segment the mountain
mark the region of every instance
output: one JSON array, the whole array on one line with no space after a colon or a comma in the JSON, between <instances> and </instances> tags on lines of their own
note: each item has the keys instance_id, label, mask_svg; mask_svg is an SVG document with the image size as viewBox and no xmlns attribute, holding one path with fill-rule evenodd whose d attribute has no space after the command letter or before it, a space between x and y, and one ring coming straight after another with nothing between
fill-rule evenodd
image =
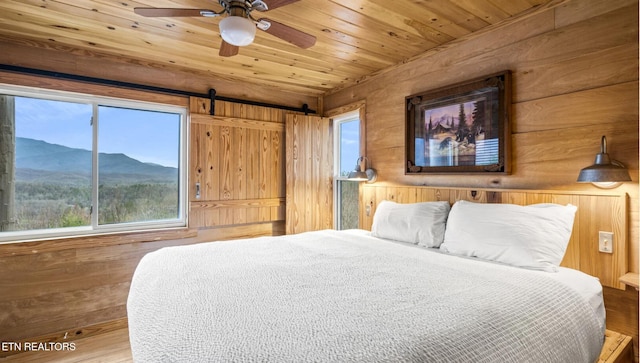
<instances>
[{"instance_id":1,"label":"mountain","mask_svg":"<svg viewBox=\"0 0 640 363\"><path fill-rule=\"evenodd\" d=\"M90 180L92 159L91 151L83 149L72 148L29 138L16 137L16 181L31 181L74 184L83 183ZM178 183L178 169L139 161L121 153L99 153L98 157L100 173L100 183L134 184L139 183Z\"/></svg>"}]
</instances>

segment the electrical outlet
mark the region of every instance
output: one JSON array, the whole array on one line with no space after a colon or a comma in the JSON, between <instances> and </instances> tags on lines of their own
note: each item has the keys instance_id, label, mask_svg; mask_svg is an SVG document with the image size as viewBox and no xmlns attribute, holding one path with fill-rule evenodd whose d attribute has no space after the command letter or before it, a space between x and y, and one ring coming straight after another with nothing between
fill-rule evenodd
<instances>
[{"instance_id":1,"label":"electrical outlet","mask_svg":"<svg viewBox=\"0 0 640 363\"><path fill-rule=\"evenodd\" d=\"M599 231L599 250L600 252L609 253L613 253L613 238L614 236L612 232L607 232Z\"/></svg>"}]
</instances>

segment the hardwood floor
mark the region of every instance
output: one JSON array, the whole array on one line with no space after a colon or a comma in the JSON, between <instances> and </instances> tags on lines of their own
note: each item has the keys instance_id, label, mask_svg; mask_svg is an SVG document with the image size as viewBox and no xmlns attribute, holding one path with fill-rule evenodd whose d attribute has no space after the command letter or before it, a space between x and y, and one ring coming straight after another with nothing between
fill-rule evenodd
<instances>
[{"instance_id":1,"label":"hardwood floor","mask_svg":"<svg viewBox=\"0 0 640 363\"><path fill-rule=\"evenodd\" d=\"M75 340L75 351L54 351L48 352L38 351L22 353L0 358L0 362L41 363L84 363L88 362L95 363L101 362L108 363L133 363L127 327L118 329ZM633 351L631 347L631 338L616 332L607 330L604 346L598 362L603 363L630 363L637 362L637 357L633 358Z\"/></svg>"},{"instance_id":2,"label":"hardwood floor","mask_svg":"<svg viewBox=\"0 0 640 363\"><path fill-rule=\"evenodd\" d=\"M75 345L75 350L71 351L40 351L28 352L12 355L4 358L0 358L0 362L41 363L41 362L54 363L98 362L119 363L133 363L129 342L128 329L124 328L80 339L74 341Z\"/></svg>"}]
</instances>

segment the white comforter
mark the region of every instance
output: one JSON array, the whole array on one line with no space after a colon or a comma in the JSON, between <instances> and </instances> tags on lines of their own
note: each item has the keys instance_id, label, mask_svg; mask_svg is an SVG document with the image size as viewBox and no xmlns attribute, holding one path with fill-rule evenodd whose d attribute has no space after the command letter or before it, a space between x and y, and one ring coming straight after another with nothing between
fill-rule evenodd
<instances>
[{"instance_id":1,"label":"white comforter","mask_svg":"<svg viewBox=\"0 0 640 363\"><path fill-rule=\"evenodd\" d=\"M442 254L418 247L375 238L362 231L335 231L327 230L282 237L270 237L165 248L144 256L135 273L128 301L129 326L132 352L135 362L520 362L595 362L603 345L604 322L592 304L552 273L526 270ZM596 279L583 275L592 286L586 289L601 289Z\"/></svg>"}]
</instances>

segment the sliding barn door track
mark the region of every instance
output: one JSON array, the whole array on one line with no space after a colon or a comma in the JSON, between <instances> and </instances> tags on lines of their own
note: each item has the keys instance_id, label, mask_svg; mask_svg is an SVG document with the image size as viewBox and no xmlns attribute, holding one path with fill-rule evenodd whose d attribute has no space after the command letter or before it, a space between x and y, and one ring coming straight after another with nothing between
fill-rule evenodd
<instances>
[{"instance_id":1,"label":"sliding barn door track","mask_svg":"<svg viewBox=\"0 0 640 363\"><path fill-rule=\"evenodd\" d=\"M303 104L300 108L248 100L244 100L230 97L218 96L215 89L210 89L208 93L204 94L186 91L126 82L111 80L100 78L83 76L24 67L0 64L0 70L4 71L56 78L90 83L139 90L156 92L174 95L203 98L207 98L211 101L210 112L211 116L215 114L215 100L230 102L248 105L265 107L285 110L295 112L301 112L307 115L311 113L315 115L316 111L309 108L307 104Z\"/></svg>"}]
</instances>

